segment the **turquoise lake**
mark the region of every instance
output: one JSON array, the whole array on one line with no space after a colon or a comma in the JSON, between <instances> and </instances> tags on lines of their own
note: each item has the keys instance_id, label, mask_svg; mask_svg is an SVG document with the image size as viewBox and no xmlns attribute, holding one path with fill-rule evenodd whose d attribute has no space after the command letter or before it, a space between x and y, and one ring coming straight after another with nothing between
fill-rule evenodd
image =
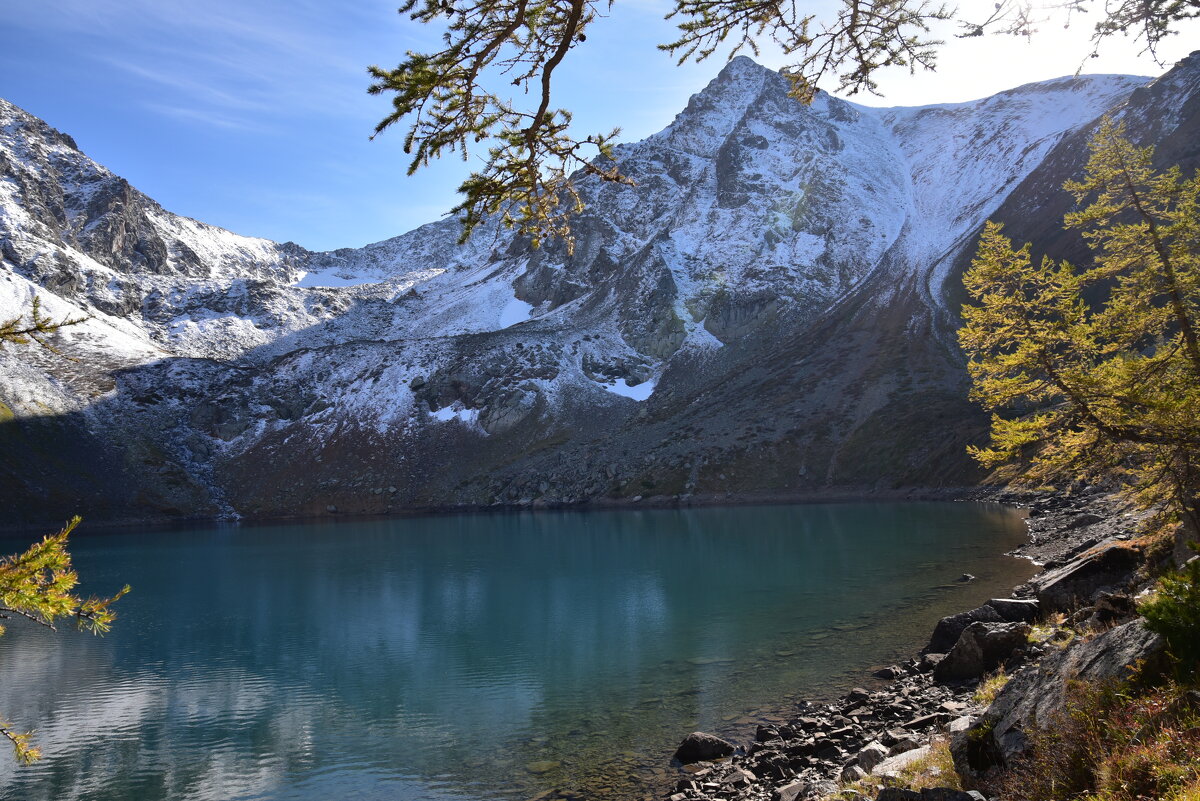
<instances>
[{"instance_id":1,"label":"turquoise lake","mask_svg":"<svg viewBox=\"0 0 1200 801\"><path fill-rule=\"evenodd\" d=\"M859 503L662 510L451 515L357 522L202 527L154 531L88 532L86 522L71 544L84 594L106 594L131 583L113 631L102 639L68 630L57 634L12 619L0 644L0 716L19 729L36 728L45 759L26 769L0 758L0 798L21 801L239 799L393 799L397 801L568 798L602 801L636 799L657 792L679 739L698 728L750 739L756 722L787 711L788 703L868 684L868 670L916 652L939 617L1004 594L1034 573L1031 564L1001 555L1024 540L1024 523L1013 510L980 503ZM33 537L4 536L0 554L22 550ZM969 585L954 582L965 571L979 577Z\"/></svg>"}]
</instances>

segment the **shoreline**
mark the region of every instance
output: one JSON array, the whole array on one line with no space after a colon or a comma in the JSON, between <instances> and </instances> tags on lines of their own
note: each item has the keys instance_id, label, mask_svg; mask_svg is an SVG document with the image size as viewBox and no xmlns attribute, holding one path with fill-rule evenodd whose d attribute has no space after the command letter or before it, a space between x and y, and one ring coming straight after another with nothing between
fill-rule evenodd
<instances>
[{"instance_id":1,"label":"shoreline","mask_svg":"<svg viewBox=\"0 0 1200 801\"><path fill-rule=\"evenodd\" d=\"M318 523L359 522L468 514L510 514L551 511L616 511L621 510L701 508L725 506L762 506L886 502L890 501L935 502L963 501L1011 503L986 496L979 487L912 487L878 490L861 487L833 488L800 492L730 493L695 495L665 495L628 498L599 498L569 502L534 502L527 504L447 504L410 507L384 513L362 514L334 512L228 518L216 516L115 518L92 521L84 515L82 524L97 533L126 531L136 528L152 528L166 531L200 525L250 526L289 523ZM43 523L0 524L0 537L33 536L39 537L62 526L69 516L59 520Z\"/></svg>"},{"instance_id":2,"label":"shoreline","mask_svg":"<svg viewBox=\"0 0 1200 801\"><path fill-rule=\"evenodd\" d=\"M682 765L672 759L675 782L643 798L659 801L688 801L706 799L735 799L749 801L799 801L832 797L843 785L870 775L890 775L917 760L914 754L928 754L931 741L967 730L981 718L987 706L973 699L986 675L963 681L937 682L932 675L943 654L932 653L928 645L916 654L859 679L859 684L830 699L802 699L762 708L762 722L751 733L745 725L735 736L733 727L717 728L737 738L726 742L735 749L717 761L705 760ZM1092 487L1076 493L1022 491L1003 487L976 487L957 496L956 500L1000 503L1026 513L1027 541L1004 555L1029 560L1038 570L1029 580L1011 589L1014 600L1036 596L1036 582L1100 545L1132 539L1142 516L1110 492ZM862 771L859 760L868 744L877 749L882 744L879 764L860 763L874 770ZM867 718L891 715L892 719L872 729L860 713L865 709ZM787 722L771 724L783 709L791 709ZM929 622L932 633L951 618ZM1042 655L1033 653L1023 663L1036 664ZM964 617L978 610L963 610L953 617ZM681 749L697 736L697 732L681 742Z\"/></svg>"}]
</instances>

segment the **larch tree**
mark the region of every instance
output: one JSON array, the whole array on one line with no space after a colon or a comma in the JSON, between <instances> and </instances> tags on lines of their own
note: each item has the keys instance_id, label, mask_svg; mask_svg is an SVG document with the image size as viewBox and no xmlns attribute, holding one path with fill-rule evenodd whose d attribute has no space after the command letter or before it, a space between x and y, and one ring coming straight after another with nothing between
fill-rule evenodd
<instances>
[{"instance_id":1,"label":"larch tree","mask_svg":"<svg viewBox=\"0 0 1200 801\"><path fill-rule=\"evenodd\" d=\"M74 593L79 581L66 546L69 535L81 520L75 516L59 532L47 536L22 553L0 559L0 620L19 619L56 630L56 621L63 619L73 620L80 629L100 635L108 631L115 617L110 605L130 590L128 585L109 598L90 597L84 598ZM72 318L56 322L42 311L40 301L35 296L29 315L0 322L0 346L35 344L57 353L50 337L62 328L82 323L87 318ZM41 751L32 744L33 732L20 730L4 720L0 720L0 733L11 742L17 761L28 764L40 758ZM0 636L5 632L4 626L0 624Z\"/></svg>"},{"instance_id":2,"label":"larch tree","mask_svg":"<svg viewBox=\"0 0 1200 801\"><path fill-rule=\"evenodd\" d=\"M1045 258L1035 265L1028 244L1016 249L997 223L988 223L964 282L973 302L964 306L960 342L968 355L973 397L993 412L990 446L971 450L984 466L1019 465L1023 481L1035 483L1117 476L1142 504L1200 527L1200 190L1200 174L1185 179L1178 167L1159 172L1151 166L1152 148L1136 148L1125 138L1123 128L1106 119L1092 140L1085 178L1065 184L1081 207L1065 216L1066 227L1080 230L1093 256L1090 265L1078 266Z\"/></svg>"},{"instance_id":3,"label":"larch tree","mask_svg":"<svg viewBox=\"0 0 1200 801\"><path fill-rule=\"evenodd\" d=\"M581 136L572 130L570 110L553 106L552 77L571 50L585 43L588 30L611 10L613 0L407 0L398 11L415 21L441 29L443 48L432 52L409 51L396 68L370 67L370 93L390 95L393 110L376 125L375 135L406 119L405 152L411 156L409 175L449 151L468 159L469 148L484 147L483 165L459 186L461 201L451 212L460 214L463 241L488 218L530 236L535 246L549 237L561 237L571 249L569 218L583 208L577 182L590 176L602 181L631 184L612 157L618 129ZM658 46L681 62L705 60L721 51L730 58L744 50L758 55L761 46L774 46L792 61L781 72L791 81L791 95L810 103L824 82L839 91L879 93L875 74L889 67L934 69L939 45L932 28L940 22L957 21L962 38L996 32L1030 37L1050 17L1098 12L1092 41L1097 45L1117 33L1136 36L1156 59L1158 46L1180 22L1200 16L1200 0L1073 0L1036 6L1026 0L986 2L983 18L967 18L952 7L928 0L835 0L829 13L795 0L676 0L666 18L676 21L678 38Z\"/></svg>"}]
</instances>

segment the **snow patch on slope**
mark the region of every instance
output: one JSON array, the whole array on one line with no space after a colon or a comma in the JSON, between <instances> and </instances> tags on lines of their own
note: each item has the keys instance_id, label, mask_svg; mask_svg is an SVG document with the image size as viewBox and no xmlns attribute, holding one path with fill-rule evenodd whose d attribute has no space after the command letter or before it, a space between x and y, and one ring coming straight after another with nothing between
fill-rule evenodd
<instances>
[{"instance_id":1,"label":"snow patch on slope","mask_svg":"<svg viewBox=\"0 0 1200 801\"><path fill-rule=\"evenodd\" d=\"M512 326L530 319L533 308L533 305L514 297L503 308L500 315L499 326L500 329L508 328Z\"/></svg>"},{"instance_id":2,"label":"snow patch on slope","mask_svg":"<svg viewBox=\"0 0 1200 801\"><path fill-rule=\"evenodd\" d=\"M631 386L626 378L622 378L614 382L601 384L606 390L614 394L640 402L648 399L654 391L656 384L655 379L649 379Z\"/></svg>"}]
</instances>

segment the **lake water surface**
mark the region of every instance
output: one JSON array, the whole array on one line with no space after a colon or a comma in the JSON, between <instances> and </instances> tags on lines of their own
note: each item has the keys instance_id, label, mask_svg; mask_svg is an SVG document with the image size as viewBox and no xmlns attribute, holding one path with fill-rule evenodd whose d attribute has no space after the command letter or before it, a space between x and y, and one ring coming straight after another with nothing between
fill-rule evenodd
<instances>
[{"instance_id":1,"label":"lake water surface","mask_svg":"<svg viewBox=\"0 0 1200 801\"><path fill-rule=\"evenodd\" d=\"M864 683L865 670L909 654L923 643L937 618L1004 593L1033 574L1030 564L1000 555L1023 541L1024 525L1015 513L995 505L966 503L861 503L820 505L442 516L363 522L228 527L74 535L72 549L85 593L106 594L129 582L114 631L102 639L72 631L56 634L12 621L0 643L0 717L20 728L36 728L45 759L26 769L0 757L0 798L13 800L374 799L449 801L546 798L633 799L649 793L683 734L698 728L749 738L755 721L789 698L814 697ZM21 551L31 537L0 540L0 554ZM965 571L979 576L971 585L953 583Z\"/></svg>"}]
</instances>

